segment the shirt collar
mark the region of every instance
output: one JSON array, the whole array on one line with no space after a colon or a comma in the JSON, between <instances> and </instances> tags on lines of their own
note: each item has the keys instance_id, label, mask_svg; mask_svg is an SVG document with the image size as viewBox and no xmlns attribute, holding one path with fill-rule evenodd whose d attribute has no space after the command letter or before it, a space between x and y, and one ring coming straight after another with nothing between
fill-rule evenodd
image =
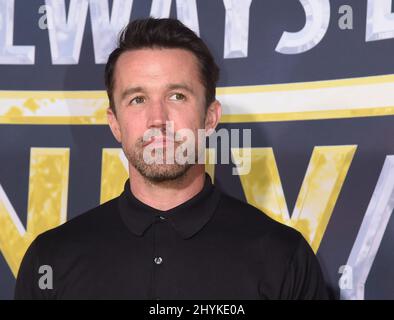
<instances>
[{"instance_id":1,"label":"shirt collar","mask_svg":"<svg viewBox=\"0 0 394 320\"><path fill-rule=\"evenodd\" d=\"M166 211L162 211L149 206L137 199L131 192L129 180L126 181L123 193L118 197L118 202L121 218L129 229L138 236L142 236L147 229L151 225L157 220L163 218L167 220L180 235L184 239L190 238L204 227L210 219L215 211L220 199L220 191L212 184L211 179L207 173L205 177L205 182L202 190L192 198L176 207Z\"/></svg>"}]
</instances>

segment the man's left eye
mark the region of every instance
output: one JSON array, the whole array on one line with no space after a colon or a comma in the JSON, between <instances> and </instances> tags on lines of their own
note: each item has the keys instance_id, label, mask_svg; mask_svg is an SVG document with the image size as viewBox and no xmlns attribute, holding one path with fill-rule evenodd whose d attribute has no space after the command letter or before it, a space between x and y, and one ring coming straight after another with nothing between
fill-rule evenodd
<instances>
[{"instance_id":1,"label":"man's left eye","mask_svg":"<svg viewBox=\"0 0 394 320\"><path fill-rule=\"evenodd\" d=\"M170 100L180 101L185 100L186 96L181 93L177 93L173 94L170 96Z\"/></svg>"}]
</instances>

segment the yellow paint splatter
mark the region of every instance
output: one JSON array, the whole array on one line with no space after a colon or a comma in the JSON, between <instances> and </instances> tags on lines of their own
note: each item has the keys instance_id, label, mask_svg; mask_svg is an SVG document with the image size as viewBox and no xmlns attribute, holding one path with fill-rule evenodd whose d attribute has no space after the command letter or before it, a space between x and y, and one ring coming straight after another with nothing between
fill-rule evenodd
<instances>
[{"instance_id":1,"label":"yellow paint splatter","mask_svg":"<svg viewBox=\"0 0 394 320\"><path fill-rule=\"evenodd\" d=\"M30 98L28 99L27 99L23 105L25 107L31 111L33 112L37 111L40 107L35 100L36 99Z\"/></svg>"},{"instance_id":2,"label":"yellow paint splatter","mask_svg":"<svg viewBox=\"0 0 394 320\"><path fill-rule=\"evenodd\" d=\"M3 115L6 117L19 117L23 116L23 112L21 108L17 106L13 106Z\"/></svg>"}]
</instances>

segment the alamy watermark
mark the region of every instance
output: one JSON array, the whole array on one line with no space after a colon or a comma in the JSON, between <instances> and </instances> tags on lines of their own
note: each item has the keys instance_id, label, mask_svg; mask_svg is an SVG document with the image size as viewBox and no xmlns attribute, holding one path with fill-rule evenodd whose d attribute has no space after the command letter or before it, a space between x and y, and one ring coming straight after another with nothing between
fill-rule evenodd
<instances>
[{"instance_id":1,"label":"alamy watermark","mask_svg":"<svg viewBox=\"0 0 394 320\"><path fill-rule=\"evenodd\" d=\"M181 165L188 164L218 164L218 156L211 157L207 157L205 153L206 148L217 150L220 144L220 164L230 164L230 157L232 163L237 167L232 170L232 175L240 175L249 174L251 167L251 129L242 129L242 148L240 145L240 139L241 133L239 129L229 129L221 128L219 131L213 130L198 129L195 131L185 128L174 131L174 121L166 121L165 128L152 128L147 130L143 136L143 159L145 163L149 165L156 164L177 164Z\"/></svg>"},{"instance_id":2,"label":"alamy watermark","mask_svg":"<svg viewBox=\"0 0 394 320\"><path fill-rule=\"evenodd\" d=\"M341 276L338 282L338 285L341 290L352 290L353 288L353 281L354 283L353 276L353 268L349 265L341 265L338 271L339 274L341 274Z\"/></svg>"},{"instance_id":3,"label":"alamy watermark","mask_svg":"<svg viewBox=\"0 0 394 320\"><path fill-rule=\"evenodd\" d=\"M53 289L53 270L51 266L47 265L41 265L39 268L38 273L41 275L38 280L38 285L41 290L49 290Z\"/></svg>"}]
</instances>

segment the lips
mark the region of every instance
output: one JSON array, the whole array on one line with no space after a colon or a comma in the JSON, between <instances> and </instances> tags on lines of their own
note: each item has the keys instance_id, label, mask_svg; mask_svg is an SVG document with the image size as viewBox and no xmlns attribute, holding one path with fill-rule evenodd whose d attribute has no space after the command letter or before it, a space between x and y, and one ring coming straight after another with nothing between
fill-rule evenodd
<instances>
[{"instance_id":1,"label":"lips","mask_svg":"<svg viewBox=\"0 0 394 320\"><path fill-rule=\"evenodd\" d=\"M176 143L173 141L175 140L169 139L165 136L156 136L154 137L153 137L149 140L145 142L144 141L143 147L145 147L149 145L159 148L160 147L164 147L169 144L172 143L172 144Z\"/></svg>"}]
</instances>

